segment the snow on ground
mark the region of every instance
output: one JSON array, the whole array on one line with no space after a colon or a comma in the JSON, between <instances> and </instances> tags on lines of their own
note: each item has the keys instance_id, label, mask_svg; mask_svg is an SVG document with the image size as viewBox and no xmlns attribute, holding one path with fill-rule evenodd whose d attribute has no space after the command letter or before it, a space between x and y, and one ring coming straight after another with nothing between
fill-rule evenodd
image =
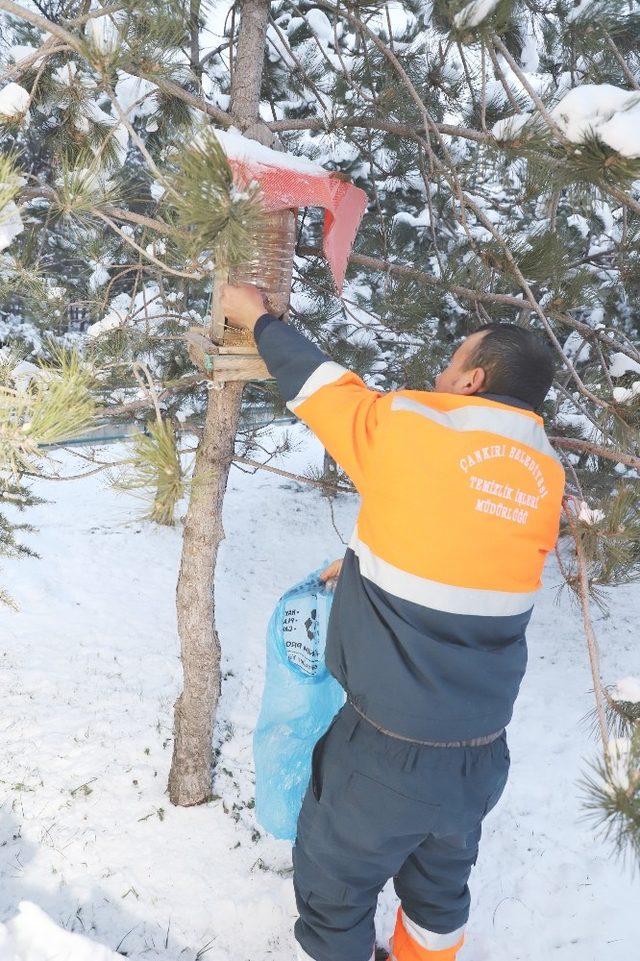
<instances>
[{"instance_id":1,"label":"snow on ground","mask_svg":"<svg viewBox=\"0 0 640 961\"><path fill-rule=\"evenodd\" d=\"M17 915L5 925L0 924L0 961L62 961L117 961L121 956L78 933L68 931L54 923L40 908L29 902L22 902Z\"/></svg>"},{"instance_id":2,"label":"snow on ground","mask_svg":"<svg viewBox=\"0 0 640 961\"><path fill-rule=\"evenodd\" d=\"M50 483L43 490L51 502L31 512L41 531L33 540L42 559L5 562L1 579L22 607L22 613L0 612L3 643L0 712L0 923L15 917L22 900L38 906L56 923L139 961L283 961L293 957L294 901L290 882L290 845L263 836L253 817L251 732L258 712L267 621L280 593L312 569L344 552L320 493L273 474L246 475L233 468L225 510L226 539L221 548L216 590L225 679L219 717L220 756L215 781L216 801L195 809L173 809L164 793L171 754L172 705L181 683L173 603L180 548L179 533L136 520L141 505L106 488L102 474L81 481ZM592 706L591 683L579 618L565 595L556 603L558 577L552 565L530 632L530 665L510 731L512 775L505 797L486 822L480 858L473 879L473 915L460 961L616 961L637 957L638 880L613 859L610 848L595 841L590 825L583 821L577 784L593 746L583 719ZM636 623L639 587L617 589L612 619L599 622L606 682L640 673ZM70 944L62 955L34 947L38 923L10 961L68 961L76 957ZM295 471L320 460L321 448L296 425L292 435L302 443L285 465ZM336 523L345 541L349 536L358 506L355 497L342 495L335 508ZM390 933L394 911L393 892L384 892L378 919L381 939ZM98 961L100 953L83 954L76 943L78 961ZM78 462L63 458L69 474L78 471Z\"/></svg>"}]
</instances>

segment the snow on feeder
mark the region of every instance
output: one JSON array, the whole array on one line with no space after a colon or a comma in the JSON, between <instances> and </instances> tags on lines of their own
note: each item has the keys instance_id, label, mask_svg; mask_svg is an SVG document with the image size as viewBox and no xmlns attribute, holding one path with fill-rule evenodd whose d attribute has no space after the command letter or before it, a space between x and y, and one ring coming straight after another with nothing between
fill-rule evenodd
<instances>
[{"instance_id":1,"label":"snow on feeder","mask_svg":"<svg viewBox=\"0 0 640 961\"><path fill-rule=\"evenodd\" d=\"M258 182L265 216L257 231L255 253L251 259L229 270L229 283L251 283L261 288L272 312L278 316L285 314L289 307L299 207L316 206L324 209L323 250L329 264L337 292L342 290L349 254L368 201L365 192L337 174L305 158L274 150L246 137L234 130L215 130L216 137L225 153L235 179L240 183ZM217 381L263 379L270 376L256 349L253 339L247 332L225 327L214 292L211 339L215 345L194 344L195 332L189 336L191 357L198 365L209 371L212 379Z\"/></svg>"}]
</instances>

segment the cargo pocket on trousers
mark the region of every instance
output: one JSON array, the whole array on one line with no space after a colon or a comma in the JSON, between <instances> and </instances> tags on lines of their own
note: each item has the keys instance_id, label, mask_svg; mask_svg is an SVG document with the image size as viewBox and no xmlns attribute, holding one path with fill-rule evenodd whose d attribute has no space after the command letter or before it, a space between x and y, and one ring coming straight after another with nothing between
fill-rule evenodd
<instances>
[{"instance_id":1,"label":"cargo pocket on trousers","mask_svg":"<svg viewBox=\"0 0 640 961\"><path fill-rule=\"evenodd\" d=\"M499 801L505 789L508 778L508 772L501 781L499 785L490 795L487 801L482 816L483 820L497 804Z\"/></svg>"},{"instance_id":2,"label":"cargo pocket on trousers","mask_svg":"<svg viewBox=\"0 0 640 961\"><path fill-rule=\"evenodd\" d=\"M344 904L348 899L348 888L342 880L336 875L337 871L329 852L323 852L322 863L309 857L302 846L295 846L293 853L294 879L294 889L298 900L312 909L318 909L322 903L332 905Z\"/></svg>"},{"instance_id":3,"label":"cargo pocket on trousers","mask_svg":"<svg viewBox=\"0 0 640 961\"><path fill-rule=\"evenodd\" d=\"M346 797L354 815L352 827L356 837L361 831L366 835L366 844L384 843L393 834L397 832L397 836L411 834L426 835L436 830L441 810L440 805L405 795L382 782L354 770L349 780L346 790Z\"/></svg>"},{"instance_id":4,"label":"cargo pocket on trousers","mask_svg":"<svg viewBox=\"0 0 640 961\"><path fill-rule=\"evenodd\" d=\"M311 790L316 802L319 802L322 794L323 774L323 763L324 749L329 735L335 724L337 717L332 720L327 730L319 739L316 743L313 749L311 759Z\"/></svg>"}]
</instances>

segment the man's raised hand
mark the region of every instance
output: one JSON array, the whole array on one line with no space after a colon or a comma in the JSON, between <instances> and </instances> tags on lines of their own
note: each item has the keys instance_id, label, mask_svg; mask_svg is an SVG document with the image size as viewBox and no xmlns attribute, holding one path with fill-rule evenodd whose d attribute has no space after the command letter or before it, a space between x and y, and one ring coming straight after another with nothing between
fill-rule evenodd
<instances>
[{"instance_id":1,"label":"man's raised hand","mask_svg":"<svg viewBox=\"0 0 640 961\"><path fill-rule=\"evenodd\" d=\"M247 329L252 332L259 317L270 310L265 296L259 288L254 285L246 284L235 285L225 284L221 286L220 299L220 305L226 319L231 326Z\"/></svg>"}]
</instances>

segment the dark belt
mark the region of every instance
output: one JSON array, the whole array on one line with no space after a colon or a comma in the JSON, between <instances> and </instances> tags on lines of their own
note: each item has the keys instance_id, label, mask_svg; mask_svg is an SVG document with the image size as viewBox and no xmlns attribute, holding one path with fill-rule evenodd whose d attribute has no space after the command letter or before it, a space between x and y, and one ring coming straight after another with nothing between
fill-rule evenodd
<instances>
[{"instance_id":1,"label":"dark belt","mask_svg":"<svg viewBox=\"0 0 640 961\"><path fill-rule=\"evenodd\" d=\"M444 742L425 740L419 740L400 735L388 730L374 722L362 712L349 697L348 702L353 708L366 722L385 735L398 740L421 746L446 748L477 747L489 745L499 738L504 732L504 728L495 733L468 740L464 740Z\"/></svg>"}]
</instances>

